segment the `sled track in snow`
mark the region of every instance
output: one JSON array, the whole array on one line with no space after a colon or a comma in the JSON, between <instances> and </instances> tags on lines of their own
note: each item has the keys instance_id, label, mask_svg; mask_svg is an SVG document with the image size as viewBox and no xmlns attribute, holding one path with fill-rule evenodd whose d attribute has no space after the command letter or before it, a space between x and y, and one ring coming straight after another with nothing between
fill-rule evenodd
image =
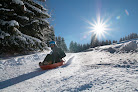
<instances>
[{"instance_id":1,"label":"sled track in snow","mask_svg":"<svg viewBox=\"0 0 138 92\"><path fill-rule=\"evenodd\" d=\"M133 68L133 69L138 67L138 63L131 64L127 64L115 63L101 63L97 64L85 65L84 67L91 69L96 69L108 67L117 68Z\"/></svg>"}]
</instances>

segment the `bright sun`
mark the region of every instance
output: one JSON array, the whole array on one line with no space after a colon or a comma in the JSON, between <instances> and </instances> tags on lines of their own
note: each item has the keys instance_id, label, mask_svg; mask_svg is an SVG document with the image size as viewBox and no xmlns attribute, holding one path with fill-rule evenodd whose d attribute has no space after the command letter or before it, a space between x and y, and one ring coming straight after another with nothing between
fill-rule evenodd
<instances>
[{"instance_id":1,"label":"bright sun","mask_svg":"<svg viewBox=\"0 0 138 92\"><path fill-rule=\"evenodd\" d=\"M106 38L105 35L105 34L109 34L108 33L107 31L112 29L109 28L109 24L108 26L107 23L109 19L104 21L102 21L104 20L99 18L101 17L97 17L97 21L93 20L93 23L89 21L87 21L91 26L92 27L88 27L92 30L89 32L92 32L94 36L95 34L97 38L98 37L100 40L102 37Z\"/></svg>"},{"instance_id":2,"label":"bright sun","mask_svg":"<svg viewBox=\"0 0 138 92\"><path fill-rule=\"evenodd\" d=\"M97 35L98 34L102 34L105 30L105 26L103 24L99 23L93 26L95 27L93 28Z\"/></svg>"}]
</instances>

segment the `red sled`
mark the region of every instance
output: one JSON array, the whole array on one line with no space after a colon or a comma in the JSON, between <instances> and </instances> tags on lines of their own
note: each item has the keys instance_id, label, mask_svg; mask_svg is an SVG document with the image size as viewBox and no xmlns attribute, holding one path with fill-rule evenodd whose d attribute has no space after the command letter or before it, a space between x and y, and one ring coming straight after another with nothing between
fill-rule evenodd
<instances>
[{"instance_id":1,"label":"red sled","mask_svg":"<svg viewBox=\"0 0 138 92\"><path fill-rule=\"evenodd\" d=\"M46 70L56 68L63 65L64 63L63 59L61 62L56 63L48 65L39 65L42 70Z\"/></svg>"}]
</instances>

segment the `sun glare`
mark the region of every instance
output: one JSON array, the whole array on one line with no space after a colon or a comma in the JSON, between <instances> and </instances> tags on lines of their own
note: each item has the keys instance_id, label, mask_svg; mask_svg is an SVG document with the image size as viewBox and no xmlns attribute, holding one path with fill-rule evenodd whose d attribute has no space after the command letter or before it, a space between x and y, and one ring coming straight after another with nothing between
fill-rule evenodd
<instances>
[{"instance_id":1,"label":"sun glare","mask_svg":"<svg viewBox=\"0 0 138 92\"><path fill-rule=\"evenodd\" d=\"M97 36L95 37L98 37L99 39L103 39L102 38L106 39L105 34L109 34L108 33L107 31L112 29L109 28L109 25L107 23L109 19L105 20L105 21L99 17L97 17L97 21L93 20L93 22L87 21L91 26L92 27L88 27L92 30L88 33L94 33L92 34Z\"/></svg>"},{"instance_id":2,"label":"sun glare","mask_svg":"<svg viewBox=\"0 0 138 92\"><path fill-rule=\"evenodd\" d=\"M97 34L102 34L104 32L105 28L105 26L103 24L99 23L94 26L94 30L96 33Z\"/></svg>"}]
</instances>

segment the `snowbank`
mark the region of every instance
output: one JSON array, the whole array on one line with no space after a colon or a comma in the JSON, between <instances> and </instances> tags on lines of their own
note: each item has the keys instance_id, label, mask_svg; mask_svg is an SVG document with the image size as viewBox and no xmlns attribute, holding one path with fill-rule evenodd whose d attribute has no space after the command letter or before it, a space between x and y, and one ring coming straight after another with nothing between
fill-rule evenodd
<instances>
[{"instance_id":1,"label":"snowbank","mask_svg":"<svg viewBox=\"0 0 138 92\"><path fill-rule=\"evenodd\" d=\"M138 49L138 39L133 39L135 40L132 40L124 42L118 43L116 44L103 46L94 48L95 51L96 50L103 50L111 53L115 53L116 51L116 53L122 51L120 52L125 52L136 51L137 53ZM92 51L93 49L89 49L89 51Z\"/></svg>"},{"instance_id":2,"label":"snowbank","mask_svg":"<svg viewBox=\"0 0 138 92\"><path fill-rule=\"evenodd\" d=\"M135 41L130 41L126 43L125 43L121 46L119 50L126 51L132 51L130 50L134 51L138 51L138 40L133 40Z\"/></svg>"}]
</instances>

